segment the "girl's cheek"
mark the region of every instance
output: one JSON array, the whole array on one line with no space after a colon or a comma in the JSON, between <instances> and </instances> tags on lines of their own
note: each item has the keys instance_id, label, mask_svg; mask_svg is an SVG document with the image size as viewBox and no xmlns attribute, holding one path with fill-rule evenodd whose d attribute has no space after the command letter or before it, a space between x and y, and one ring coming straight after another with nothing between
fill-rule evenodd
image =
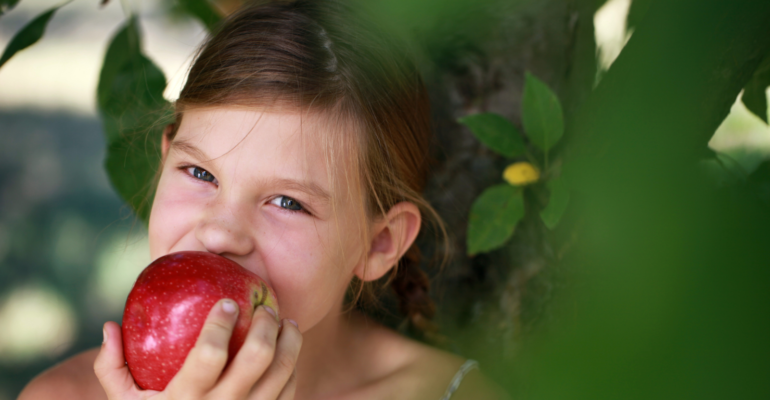
<instances>
[{"instance_id":1,"label":"girl's cheek","mask_svg":"<svg viewBox=\"0 0 770 400\"><path fill-rule=\"evenodd\" d=\"M194 196L187 196L184 191L174 189L173 185L159 185L152 207L149 226L149 234L151 258L154 259L168 253L178 241L194 228L196 221L199 206Z\"/></svg>"},{"instance_id":2,"label":"girl's cheek","mask_svg":"<svg viewBox=\"0 0 770 400\"><path fill-rule=\"evenodd\" d=\"M341 270L329 256L329 248L319 238L319 232L312 228L302 230L277 232L267 229L259 247L263 249L268 275L278 297L282 317L294 319L300 323L303 331L317 324L336 304L337 298L344 293L346 286L340 279Z\"/></svg>"}]
</instances>

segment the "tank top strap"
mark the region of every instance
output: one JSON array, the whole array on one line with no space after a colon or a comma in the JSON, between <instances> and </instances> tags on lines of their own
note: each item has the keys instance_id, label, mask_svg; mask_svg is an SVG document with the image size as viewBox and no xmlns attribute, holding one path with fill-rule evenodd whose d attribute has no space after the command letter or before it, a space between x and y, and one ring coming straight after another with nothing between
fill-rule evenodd
<instances>
[{"instance_id":1,"label":"tank top strap","mask_svg":"<svg viewBox=\"0 0 770 400\"><path fill-rule=\"evenodd\" d=\"M477 361L469 359L463 364L454 376L451 381L444 394L441 398L441 400L449 400L453 394L457 389L461 383L466 374L472 370L479 368Z\"/></svg>"}]
</instances>

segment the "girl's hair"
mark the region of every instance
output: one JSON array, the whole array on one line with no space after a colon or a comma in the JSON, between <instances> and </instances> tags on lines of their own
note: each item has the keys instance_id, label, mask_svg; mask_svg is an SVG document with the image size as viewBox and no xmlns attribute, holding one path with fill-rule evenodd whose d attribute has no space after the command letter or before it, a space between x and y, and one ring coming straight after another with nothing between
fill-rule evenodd
<instances>
[{"instance_id":1,"label":"girl's hair","mask_svg":"<svg viewBox=\"0 0 770 400\"><path fill-rule=\"evenodd\" d=\"M426 184L431 127L428 95L420 74L408 56L383 35L377 35L370 20L335 1L313 0L264 2L252 4L230 16L201 49L176 104L176 128L180 125L185 109L218 105L277 106L285 109L306 110L320 116L337 129L324 140L330 180L333 184L336 170L344 177L350 198L365 199L359 211L364 222L385 213L398 202L409 201L418 206L424 218L435 227L434 231L443 241L443 265L448 255L447 234L442 220L421 194ZM420 251L413 245L388 277L384 278L397 293L400 309L416 327L424 331L430 328L435 306L428 295L429 280L421 268ZM370 292L361 281L350 284L355 291L357 301ZM361 226L362 237L368 240L366 226Z\"/></svg>"}]
</instances>

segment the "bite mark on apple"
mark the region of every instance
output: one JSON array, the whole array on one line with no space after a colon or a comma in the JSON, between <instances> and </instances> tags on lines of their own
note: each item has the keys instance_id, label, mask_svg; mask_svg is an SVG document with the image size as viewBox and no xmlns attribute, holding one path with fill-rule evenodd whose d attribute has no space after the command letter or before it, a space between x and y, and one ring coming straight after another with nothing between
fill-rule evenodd
<instances>
[{"instance_id":1,"label":"bite mark on apple","mask_svg":"<svg viewBox=\"0 0 770 400\"><path fill-rule=\"evenodd\" d=\"M255 303L254 301L253 312L259 306L265 304L268 294L268 289L264 282L260 282L261 288L261 296L259 292L255 291L253 293L256 299Z\"/></svg>"}]
</instances>

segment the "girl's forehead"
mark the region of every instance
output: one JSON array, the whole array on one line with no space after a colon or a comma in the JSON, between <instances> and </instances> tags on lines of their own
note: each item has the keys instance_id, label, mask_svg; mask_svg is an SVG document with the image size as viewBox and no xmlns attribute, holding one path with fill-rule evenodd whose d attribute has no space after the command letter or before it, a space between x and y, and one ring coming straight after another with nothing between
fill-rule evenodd
<instances>
[{"instance_id":1,"label":"girl's forehead","mask_svg":"<svg viewBox=\"0 0 770 400\"><path fill-rule=\"evenodd\" d=\"M280 112L243 107L227 106L189 109L185 111L180 128L174 142L198 147L213 159L220 158L235 153L241 156L250 155L261 157L284 157L286 162L297 161L294 157L286 157L302 152L302 159L313 160L320 158L325 151L325 136L329 134L329 129L315 114L304 115L297 112Z\"/></svg>"},{"instance_id":2,"label":"girl's forehead","mask_svg":"<svg viewBox=\"0 0 770 400\"><path fill-rule=\"evenodd\" d=\"M198 153L196 158L206 158L198 161L216 163L237 168L239 175L261 180L267 175L278 178L310 180L323 187L329 192L340 190L354 178L352 172L356 170L354 163L355 145L350 139L346 124L336 121L323 114L282 108L263 108L236 106L223 106L186 109L179 129L172 143L172 148L178 151Z\"/></svg>"}]
</instances>

